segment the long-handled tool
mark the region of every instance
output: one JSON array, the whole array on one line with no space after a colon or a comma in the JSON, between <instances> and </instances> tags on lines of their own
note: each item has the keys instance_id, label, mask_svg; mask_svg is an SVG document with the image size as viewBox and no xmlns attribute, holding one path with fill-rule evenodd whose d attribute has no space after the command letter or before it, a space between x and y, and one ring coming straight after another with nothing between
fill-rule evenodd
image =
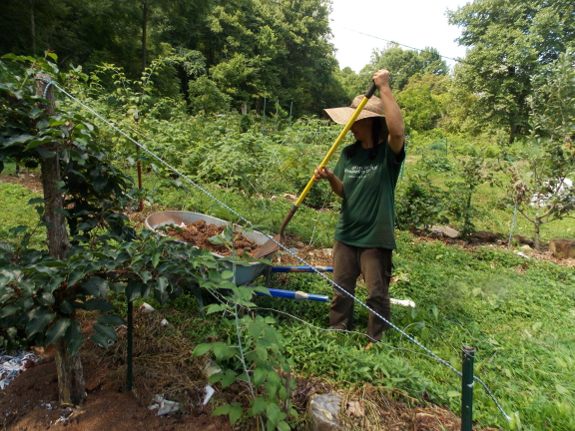
<instances>
[{"instance_id":1,"label":"long-handled tool","mask_svg":"<svg viewBox=\"0 0 575 431\"><path fill-rule=\"evenodd\" d=\"M313 175L297 200L288 213L281 225L279 234L275 236L273 241L269 240L263 244L261 248L255 257L258 258L263 258L278 250L280 245L276 244L284 241L284 232L285 228L295 213L313 185L315 181L315 175ZM374 94L377 86L372 82L370 87L341 132L319 166L320 169L325 167L349 130L369 100Z\"/></svg>"}]
</instances>

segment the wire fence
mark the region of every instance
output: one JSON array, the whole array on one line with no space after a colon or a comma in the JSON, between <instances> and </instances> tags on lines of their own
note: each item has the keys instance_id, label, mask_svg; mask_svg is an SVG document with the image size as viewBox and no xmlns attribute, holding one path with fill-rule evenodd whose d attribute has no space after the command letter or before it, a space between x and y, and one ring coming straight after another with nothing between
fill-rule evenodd
<instances>
[{"instance_id":1,"label":"wire fence","mask_svg":"<svg viewBox=\"0 0 575 431\"><path fill-rule=\"evenodd\" d=\"M292 256L304 265L310 267L314 273L321 277L330 284L350 297L357 303L389 325L392 328L421 349L431 358L448 368L462 378L463 374L455 368L447 361L440 357L404 331L378 313L356 297L344 289L312 265L297 255L292 251L276 240L269 234L258 229L248 220L236 211L195 182L187 177L176 168L165 161L151 151L144 145L131 137L91 108L64 89L53 81L49 81L42 78L36 78L36 79L52 85L72 100L108 126L120 134L146 153L159 163L167 168L191 185L195 187L239 219L244 222L246 226L266 236L268 240L274 242L278 247ZM472 378L481 385L503 415L507 421L511 421L511 417L507 414L487 385L482 380L475 376ZM147 140L154 141L146 137Z\"/></svg>"}]
</instances>

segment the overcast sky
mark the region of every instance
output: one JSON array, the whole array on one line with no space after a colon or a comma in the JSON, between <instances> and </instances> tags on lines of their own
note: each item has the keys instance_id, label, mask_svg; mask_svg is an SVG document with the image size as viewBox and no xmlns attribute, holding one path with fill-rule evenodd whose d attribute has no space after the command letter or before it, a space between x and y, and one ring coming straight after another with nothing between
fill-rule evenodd
<instances>
[{"instance_id":1,"label":"overcast sky","mask_svg":"<svg viewBox=\"0 0 575 431\"><path fill-rule=\"evenodd\" d=\"M380 49L386 46L388 40L419 49L430 47L436 48L441 55L452 58L463 57L466 49L458 45L454 40L461 35L458 27L449 25L445 13L447 9L454 10L466 4L468 0L333 0L333 10L330 16L330 25L334 36L332 40L337 50L336 55L341 68L349 67L358 73L369 61L373 49ZM455 62L446 59L451 67ZM411 49L404 46L400 46L404 49Z\"/></svg>"}]
</instances>

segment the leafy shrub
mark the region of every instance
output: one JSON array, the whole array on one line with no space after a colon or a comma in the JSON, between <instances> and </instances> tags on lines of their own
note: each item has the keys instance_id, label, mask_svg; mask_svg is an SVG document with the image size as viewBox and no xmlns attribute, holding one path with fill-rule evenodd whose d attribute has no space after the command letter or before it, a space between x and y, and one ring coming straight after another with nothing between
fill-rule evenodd
<instances>
[{"instance_id":1,"label":"leafy shrub","mask_svg":"<svg viewBox=\"0 0 575 431\"><path fill-rule=\"evenodd\" d=\"M438 187L433 185L428 175L421 175L417 174L409 177L404 187L398 190L396 198L396 225L400 229L412 230L426 228L436 224L446 223L447 219L445 215L445 192Z\"/></svg>"}]
</instances>

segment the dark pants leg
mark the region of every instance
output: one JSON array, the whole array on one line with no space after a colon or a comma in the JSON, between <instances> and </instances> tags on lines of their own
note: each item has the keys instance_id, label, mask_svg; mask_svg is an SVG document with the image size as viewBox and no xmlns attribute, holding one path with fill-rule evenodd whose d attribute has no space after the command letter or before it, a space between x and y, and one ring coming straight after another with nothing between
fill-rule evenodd
<instances>
[{"instance_id":1,"label":"dark pants leg","mask_svg":"<svg viewBox=\"0 0 575 431\"><path fill-rule=\"evenodd\" d=\"M360 274L361 270L357 257L356 248L339 242L335 240L333 248L333 279L336 284L348 292L355 296L355 291L356 281ZM334 295L330 307L330 326L336 329L342 329L353 330L353 316L354 302L353 298L343 292L335 286L333 287Z\"/></svg>"},{"instance_id":2,"label":"dark pants leg","mask_svg":"<svg viewBox=\"0 0 575 431\"><path fill-rule=\"evenodd\" d=\"M362 248L351 246L335 241L333 251L334 282L355 296L355 287L358 276L363 274L369 296L365 304L388 321L391 317L390 308L389 283L390 282L392 261L391 260L392 250L377 248ZM337 329L346 329L351 330L353 326L353 315L354 299L334 286L334 295L330 308L330 326ZM383 333L390 325L370 312L368 327L368 335L373 339L379 341Z\"/></svg>"},{"instance_id":3,"label":"dark pants leg","mask_svg":"<svg viewBox=\"0 0 575 431\"><path fill-rule=\"evenodd\" d=\"M361 261L361 271L363 275L369 295L366 301L366 305L388 321L387 322L378 317L373 313L370 312L367 334L374 340L379 341L382 336L382 332L388 329L391 316L389 286L391 275L392 259L391 261L392 250L379 248L362 249L360 263Z\"/></svg>"}]
</instances>

